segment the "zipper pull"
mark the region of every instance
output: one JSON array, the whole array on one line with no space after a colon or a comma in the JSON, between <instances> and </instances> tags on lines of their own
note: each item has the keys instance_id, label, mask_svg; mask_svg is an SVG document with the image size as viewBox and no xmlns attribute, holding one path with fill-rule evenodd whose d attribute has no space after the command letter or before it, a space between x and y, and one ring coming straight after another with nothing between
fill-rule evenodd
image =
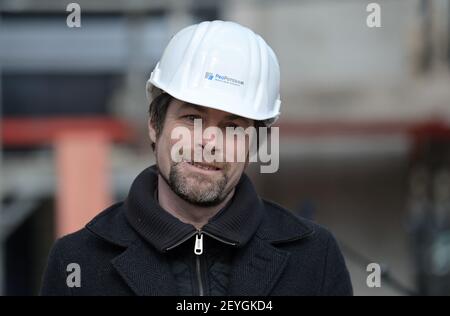
<instances>
[{"instance_id":1,"label":"zipper pull","mask_svg":"<svg viewBox=\"0 0 450 316\"><path fill-rule=\"evenodd\" d=\"M200 230L196 236L194 252L197 255L201 255L203 252L203 235Z\"/></svg>"}]
</instances>

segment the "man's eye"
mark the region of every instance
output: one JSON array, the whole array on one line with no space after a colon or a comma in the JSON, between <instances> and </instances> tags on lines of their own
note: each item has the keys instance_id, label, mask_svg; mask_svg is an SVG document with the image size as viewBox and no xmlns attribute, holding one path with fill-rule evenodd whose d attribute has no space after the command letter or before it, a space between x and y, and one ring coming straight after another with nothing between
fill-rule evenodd
<instances>
[{"instance_id":1,"label":"man's eye","mask_svg":"<svg viewBox=\"0 0 450 316\"><path fill-rule=\"evenodd\" d=\"M239 125L235 123L228 123L227 122L226 127L236 128L240 126Z\"/></svg>"},{"instance_id":2,"label":"man's eye","mask_svg":"<svg viewBox=\"0 0 450 316\"><path fill-rule=\"evenodd\" d=\"M186 115L182 117L185 119L193 122L196 119L200 119L202 118L198 115Z\"/></svg>"}]
</instances>

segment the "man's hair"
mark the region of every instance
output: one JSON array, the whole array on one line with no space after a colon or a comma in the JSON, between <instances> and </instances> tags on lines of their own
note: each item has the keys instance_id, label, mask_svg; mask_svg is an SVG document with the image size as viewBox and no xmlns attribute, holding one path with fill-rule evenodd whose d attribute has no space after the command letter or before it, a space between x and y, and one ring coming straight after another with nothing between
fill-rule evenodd
<instances>
[{"instance_id":1,"label":"man's hair","mask_svg":"<svg viewBox=\"0 0 450 316\"><path fill-rule=\"evenodd\" d=\"M150 121L156 132L156 138L158 138L163 128L166 115L169 105L173 98L172 96L166 93L159 94L155 99L153 99L149 107L149 113ZM151 145L153 150L155 152L155 144L153 141Z\"/></svg>"},{"instance_id":2,"label":"man's hair","mask_svg":"<svg viewBox=\"0 0 450 316\"><path fill-rule=\"evenodd\" d=\"M156 97L152 100L149 106L149 113L150 121L154 128L156 133L156 138L158 138L163 129L167 111L170 103L174 98L167 93L163 92ZM269 119L267 120L254 120L254 127L256 128L257 138L257 145L259 148L259 127L269 127L267 135L269 136L271 130L269 126L272 123L273 119ZM155 144L153 141L151 145L153 150L155 152Z\"/></svg>"}]
</instances>

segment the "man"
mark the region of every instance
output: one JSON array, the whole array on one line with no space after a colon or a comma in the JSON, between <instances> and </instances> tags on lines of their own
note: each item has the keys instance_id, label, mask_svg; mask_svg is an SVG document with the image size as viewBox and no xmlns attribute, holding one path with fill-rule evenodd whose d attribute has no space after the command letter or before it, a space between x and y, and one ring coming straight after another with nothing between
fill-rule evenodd
<instances>
[{"instance_id":1,"label":"man","mask_svg":"<svg viewBox=\"0 0 450 316\"><path fill-rule=\"evenodd\" d=\"M187 27L173 37L147 83L148 96L150 100L149 134L156 157L156 165L144 170L135 180L125 201L114 205L101 213L81 230L57 241L51 252L41 291L43 295L223 295L352 295L352 288L344 260L335 240L327 230L318 225L295 216L276 204L263 200L258 196L244 171L249 162L250 138L224 137L226 128L268 127L279 115L279 68L276 56L262 38L246 28L231 22L213 21ZM199 121L204 128L212 127L214 132L208 136L189 138L180 137L180 131L192 132ZM68 286L67 265L75 262L80 268L81 280L77 286ZM204 156L206 147L220 158L208 162ZM243 149L246 159L242 161L236 159L236 153Z\"/></svg>"}]
</instances>

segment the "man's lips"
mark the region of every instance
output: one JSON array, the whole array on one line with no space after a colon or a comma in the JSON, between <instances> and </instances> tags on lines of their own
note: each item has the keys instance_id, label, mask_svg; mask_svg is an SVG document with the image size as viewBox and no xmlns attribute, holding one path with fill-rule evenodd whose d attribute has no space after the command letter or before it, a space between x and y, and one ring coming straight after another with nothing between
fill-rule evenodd
<instances>
[{"instance_id":1,"label":"man's lips","mask_svg":"<svg viewBox=\"0 0 450 316\"><path fill-rule=\"evenodd\" d=\"M210 171L218 171L223 169L222 167L216 164L212 163L198 162L187 161L185 162L197 168Z\"/></svg>"}]
</instances>

